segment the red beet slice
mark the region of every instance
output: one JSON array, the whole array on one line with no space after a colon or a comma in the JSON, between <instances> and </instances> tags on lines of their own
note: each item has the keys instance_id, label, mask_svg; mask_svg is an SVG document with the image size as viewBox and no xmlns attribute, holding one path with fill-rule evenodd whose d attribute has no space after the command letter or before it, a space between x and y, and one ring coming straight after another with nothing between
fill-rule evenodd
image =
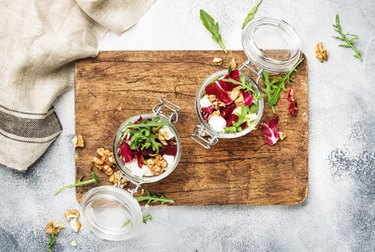
<instances>
[{"instance_id":1,"label":"red beet slice","mask_svg":"<svg viewBox=\"0 0 375 252\"><path fill-rule=\"evenodd\" d=\"M269 121L260 125L261 134L265 137L265 141L270 145L274 145L280 138L279 130L278 125L279 118L278 116L274 118L269 120Z\"/></svg>"},{"instance_id":2,"label":"red beet slice","mask_svg":"<svg viewBox=\"0 0 375 252\"><path fill-rule=\"evenodd\" d=\"M136 150L134 153L137 159L138 165L140 169L143 165L143 161L142 157L141 152Z\"/></svg>"},{"instance_id":3,"label":"red beet slice","mask_svg":"<svg viewBox=\"0 0 375 252\"><path fill-rule=\"evenodd\" d=\"M132 160L133 156L133 154L130 148L130 146L127 142L123 141L120 146L119 149L120 147L120 152L124 163L130 162Z\"/></svg>"},{"instance_id":4,"label":"red beet slice","mask_svg":"<svg viewBox=\"0 0 375 252\"><path fill-rule=\"evenodd\" d=\"M159 152L160 155L165 155L163 154L174 156L176 156L177 152L177 145L173 144L169 144L161 148L161 150Z\"/></svg>"},{"instance_id":5,"label":"red beet slice","mask_svg":"<svg viewBox=\"0 0 375 252\"><path fill-rule=\"evenodd\" d=\"M154 153L152 149L153 148L149 148L147 149L141 150L141 155L145 158L149 158L151 153L152 154Z\"/></svg>"}]
</instances>

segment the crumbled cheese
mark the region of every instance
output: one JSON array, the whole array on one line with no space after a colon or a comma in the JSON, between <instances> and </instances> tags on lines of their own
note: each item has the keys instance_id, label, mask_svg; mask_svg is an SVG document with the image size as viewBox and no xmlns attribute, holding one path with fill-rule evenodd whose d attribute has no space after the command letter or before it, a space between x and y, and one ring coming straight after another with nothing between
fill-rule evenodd
<instances>
[{"instance_id":1,"label":"crumbled cheese","mask_svg":"<svg viewBox=\"0 0 375 252\"><path fill-rule=\"evenodd\" d=\"M168 167L167 168L171 166L173 162L174 158L174 156L170 155L168 155L164 154L163 157L167 162L168 163Z\"/></svg>"},{"instance_id":2,"label":"crumbled cheese","mask_svg":"<svg viewBox=\"0 0 375 252\"><path fill-rule=\"evenodd\" d=\"M134 159L132 161L125 164L125 167L130 170L132 175L135 176L142 178L143 177L147 167L146 168L144 167L140 168L138 165L138 162L136 158L132 158Z\"/></svg>"},{"instance_id":3,"label":"crumbled cheese","mask_svg":"<svg viewBox=\"0 0 375 252\"><path fill-rule=\"evenodd\" d=\"M200 106L203 108L212 106L212 104L208 98L207 96L203 96L200 100Z\"/></svg>"},{"instance_id":4,"label":"crumbled cheese","mask_svg":"<svg viewBox=\"0 0 375 252\"><path fill-rule=\"evenodd\" d=\"M165 140L169 140L173 138L174 136L173 132L171 131L169 126L167 125L163 126L163 127L159 129L159 133L160 133L164 136Z\"/></svg>"},{"instance_id":5,"label":"crumbled cheese","mask_svg":"<svg viewBox=\"0 0 375 252\"><path fill-rule=\"evenodd\" d=\"M145 170L144 176L149 176L149 177L153 176L153 174L149 168L148 166L144 165L143 164L142 169L144 168Z\"/></svg>"},{"instance_id":6,"label":"crumbled cheese","mask_svg":"<svg viewBox=\"0 0 375 252\"><path fill-rule=\"evenodd\" d=\"M219 132L223 132L225 127L226 127L226 121L223 117L219 116L214 116L213 114L209 119L208 123L215 131Z\"/></svg>"}]
</instances>

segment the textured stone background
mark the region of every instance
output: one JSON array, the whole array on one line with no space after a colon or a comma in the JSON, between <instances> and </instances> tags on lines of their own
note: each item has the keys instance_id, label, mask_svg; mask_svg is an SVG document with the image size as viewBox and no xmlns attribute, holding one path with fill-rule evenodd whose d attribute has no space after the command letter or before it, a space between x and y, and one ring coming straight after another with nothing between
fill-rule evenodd
<instances>
[{"instance_id":1,"label":"textured stone background","mask_svg":"<svg viewBox=\"0 0 375 252\"><path fill-rule=\"evenodd\" d=\"M108 242L97 239L85 229L78 236L69 230L63 230L59 236L55 247L57 251L227 251L233 250L238 251L258 250L267 251L370 251L375 250L375 211L374 207L375 191L375 126L375 90L375 2L370 0L354 1L325 1L321 0L295 1L273 1L265 0L256 16L269 16L283 19L294 26L302 41L303 49L309 60L309 177L309 197L303 205L290 207L280 206L243 207L152 207L146 210L154 215L154 220L143 227L143 232L138 238L125 242ZM24 175L0 166L0 251L44 251L49 240L44 233L44 225L50 219L61 220L66 208L77 207L73 189L56 196L52 193L58 186L74 181L74 149L70 141L74 135L74 101L73 90L71 89L55 103L64 128L63 132L43 157ZM108 33L99 47L104 50L151 49L219 49L202 26L199 19L199 9L203 8L219 20L224 41L229 49L241 49L240 37L242 20L255 1L167 1L159 0L137 25L120 37ZM364 51L364 62L360 63L348 49L338 48L338 42L330 36L334 34L332 27L336 13L340 14L344 30L359 34L360 42L356 44ZM314 57L314 45L321 40L329 51L330 57L328 63L320 64ZM73 249L70 244L73 239L77 239L78 247Z\"/></svg>"}]
</instances>

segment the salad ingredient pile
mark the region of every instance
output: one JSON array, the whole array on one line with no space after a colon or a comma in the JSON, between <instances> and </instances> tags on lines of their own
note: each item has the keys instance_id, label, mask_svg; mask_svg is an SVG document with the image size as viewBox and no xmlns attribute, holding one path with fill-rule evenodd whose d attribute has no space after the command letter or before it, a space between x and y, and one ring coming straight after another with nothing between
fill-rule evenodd
<instances>
[{"instance_id":1,"label":"salad ingredient pile","mask_svg":"<svg viewBox=\"0 0 375 252\"><path fill-rule=\"evenodd\" d=\"M177 144L175 138L175 136L168 125L168 121L159 117L155 117L151 119L144 119L140 116L137 120L131 123L127 124L121 133L118 147L118 154L127 169L131 171L132 175L142 178L144 176L156 176L162 174L172 163L177 153Z\"/></svg>"},{"instance_id":2,"label":"salad ingredient pile","mask_svg":"<svg viewBox=\"0 0 375 252\"><path fill-rule=\"evenodd\" d=\"M255 127L251 124L257 119L258 103L260 96L254 89L253 84L248 80L245 77L237 68L233 70L229 66L228 74L219 78L206 86L204 93L200 101L200 111L203 118L212 128L214 130L218 132L233 133L239 132L248 127Z\"/></svg>"}]
</instances>

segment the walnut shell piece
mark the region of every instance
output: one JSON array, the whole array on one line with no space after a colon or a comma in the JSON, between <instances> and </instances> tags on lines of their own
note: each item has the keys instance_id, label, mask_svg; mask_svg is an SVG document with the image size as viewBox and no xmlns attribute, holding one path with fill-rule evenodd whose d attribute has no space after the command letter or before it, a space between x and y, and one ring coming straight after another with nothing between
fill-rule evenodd
<instances>
[{"instance_id":1,"label":"walnut shell piece","mask_svg":"<svg viewBox=\"0 0 375 252\"><path fill-rule=\"evenodd\" d=\"M69 209L65 211L64 216L66 220L67 221L69 222L75 219L78 219L80 215L80 212L78 210L74 209Z\"/></svg>"},{"instance_id":2,"label":"walnut shell piece","mask_svg":"<svg viewBox=\"0 0 375 252\"><path fill-rule=\"evenodd\" d=\"M212 63L216 66L221 66L223 62L223 59L222 58L214 57L212 61Z\"/></svg>"},{"instance_id":3,"label":"walnut shell piece","mask_svg":"<svg viewBox=\"0 0 375 252\"><path fill-rule=\"evenodd\" d=\"M146 164L149 168L153 175L160 175L168 166L168 164L164 157L159 154L158 154L153 158L151 158L147 160Z\"/></svg>"},{"instance_id":4,"label":"walnut shell piece","mask_svg":"<svg viewBox=\"0 0 375 252\"><path fill-rule=\"evenodd\" d=\"M80 148L84 147L84 140L82 136L83 135L76 135L73 139L72 141L74 145L75 148L80 147Z\"/></svg>"},{"instance_id":5,"label":"walnut shell piece","mask_svg":"<svg viewBox=\"0 0 375 252\"><path fill-rule=\"evenodd\" d=\"M114 171L113 169L114 169L116 165L114 157L113 152L103 148L98 148L96 152L99 157L95 156L93 157L91 161L94 166L105 173L106 175L110 176L112 175Z\"/></svg>"},{"instance_id":6,"label":"walnut shell piece","mask_svg":"<svg viewBox=\"0 0 375 252\"><path fill-rule=\"evenodd\" d=\"M229 62L229 67L233 70L235 70L237 68L237 64L234 58Z\"/></svg>"},{"instance_id":7,"label":"walnut shell piece","mask_svg":"<svg viewBox=\"0 0 375 252\"><path fill-rule=\"evenodd\" d=\"M46 233L49 235L53 234L56 235L59 233L60 229L65 227L64 224L55 222L53 221L49 221L46 225Z\"/></svg>"},{"instance_id":8,"label":"walnut shell piece","mask_svg":"<svg viewBox=\"0 0 375 252\"><path fill-rule=\"evenodd\" d=\"M325 49L324 48L322 42L320 42L315 46L315 50L316 58L321 62L323 62L328 60L328 51Z\"/></svg>"}]
</instances>

